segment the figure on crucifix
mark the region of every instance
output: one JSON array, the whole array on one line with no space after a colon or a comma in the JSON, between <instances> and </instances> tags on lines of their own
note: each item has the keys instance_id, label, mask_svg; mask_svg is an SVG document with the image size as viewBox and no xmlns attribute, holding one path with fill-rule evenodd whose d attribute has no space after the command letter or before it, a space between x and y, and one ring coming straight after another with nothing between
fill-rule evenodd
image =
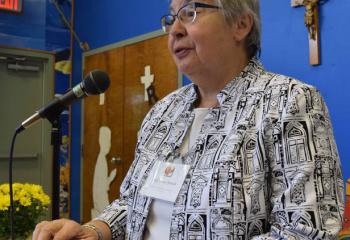
<instances>
[{"instance_id":1,"label":"figure on crucifix","mask_svg":"<svg viewBox=\"0 0 350 240\"><path fill-rule=\"evenodd\" d=\"M320 54L319 37L320 39L319 32L319 21L318 12L319 4L323 1L317 0L291 0L291 6L293 7L304 6L306 10L304 16L304 22L306 27L308 31L309 39L309 54L310 52L309 60L311 65L319 65L320 63Z\"/></svg>"},{"instance_id":2,"label":"figure on crucifix","mask_svg":"<svg viewBox=\"0 0 350 240\"><path fill-rule=\"evenodd\" d=\"M316 38L315 19L315 8L317 7L318 1L319 0L304 0L303 3L304 7L305 5L306 10L304 18L305 20L305 24L308 30L311 39L315 39Z\"/></svg>"}]
</instances>

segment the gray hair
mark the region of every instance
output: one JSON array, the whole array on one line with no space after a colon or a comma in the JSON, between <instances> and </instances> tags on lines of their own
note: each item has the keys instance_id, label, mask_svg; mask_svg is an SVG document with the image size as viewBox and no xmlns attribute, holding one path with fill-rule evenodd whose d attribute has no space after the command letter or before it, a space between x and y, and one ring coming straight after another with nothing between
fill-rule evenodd
<instances>
[{"instance_id":1,"label":"gray hair","mask_svg":"<svg viewBox=\"0 0 350 240\"><path fill-rule=\"evenodd\" d=\"M217 0L218 4L222 8L227 22L230 23L234 22L238 16L247 13L251 15L253 19L253 25L251 30L246 39L246 45L248 53L250 57L256 56L260 52L261 48L261 28L260 13L259 0Z\"/></svg>"}]
</instances>

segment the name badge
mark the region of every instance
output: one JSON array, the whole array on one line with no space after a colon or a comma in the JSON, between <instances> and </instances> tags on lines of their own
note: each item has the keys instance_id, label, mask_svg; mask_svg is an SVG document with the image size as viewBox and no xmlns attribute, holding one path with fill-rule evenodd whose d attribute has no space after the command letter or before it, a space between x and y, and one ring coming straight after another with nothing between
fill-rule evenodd
<instances>
[{"instance_id":1,"label":"name badge","mask_svg":"<svg viewBox=\"0 0 350 240\"><path fill-rule=\"evenodd\" d=\"M141 189L140 194L150 197L167 201L171 202L175 202L178 195L182 186L186 176L190 168L190 165L181 164L169 162L165 162L157 161L154 165L144 185Z\"/></svg>"}]
</instances>

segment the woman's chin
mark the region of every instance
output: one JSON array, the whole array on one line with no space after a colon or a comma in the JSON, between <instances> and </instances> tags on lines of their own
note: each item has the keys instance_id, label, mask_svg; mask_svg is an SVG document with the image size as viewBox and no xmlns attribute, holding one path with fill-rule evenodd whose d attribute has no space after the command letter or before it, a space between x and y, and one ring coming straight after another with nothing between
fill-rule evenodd
<instances>
[{"instance_id":1,"label":"woman's chin","mask_svg":"<svg viewBox=\"0 0 350 240\"><path fill-rule=\"evenodd\" d=\"M190 64L182 63L183 64L179 64L178 67L179 72L180 72L185 75L189 77L191 76L189 75L192 75L194 71L194 66Z\"/></svg>"}]
</instances>

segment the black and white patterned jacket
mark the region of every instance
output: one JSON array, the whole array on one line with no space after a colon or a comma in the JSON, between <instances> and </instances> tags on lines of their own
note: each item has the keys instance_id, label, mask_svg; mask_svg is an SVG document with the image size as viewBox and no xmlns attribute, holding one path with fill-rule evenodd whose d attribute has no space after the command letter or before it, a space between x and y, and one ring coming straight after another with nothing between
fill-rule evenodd
<instances>
[{"instance_id":1,"label":"black and white patterned jacket","mask_svg":"<svg viewBox=\"0 0 350 240\"><path fill-rule=\"evenodd\" d=\"M228 84L217 96L220 106L211 109L205 118L199 136L184 161L192 166L173 207L169 239L175 240L190 239L236 240L253 239L335 239L341 226L344 207L344 187L338 154L327 109L319 92L313 87L289 77L265 71L258 60L252 59L241 74ZM170 155L178 152L186 133L194 119L193 107L197 97L196 85L191 84L172 93L157 103L147 115L142 125L135 153L135 159L121 187L121 196L106 208L98 218L106 222L112 230L113 239L142 239L151 199L140 195L139 192L156 160L167 161Z\"/></svg>"}]
</instances>

